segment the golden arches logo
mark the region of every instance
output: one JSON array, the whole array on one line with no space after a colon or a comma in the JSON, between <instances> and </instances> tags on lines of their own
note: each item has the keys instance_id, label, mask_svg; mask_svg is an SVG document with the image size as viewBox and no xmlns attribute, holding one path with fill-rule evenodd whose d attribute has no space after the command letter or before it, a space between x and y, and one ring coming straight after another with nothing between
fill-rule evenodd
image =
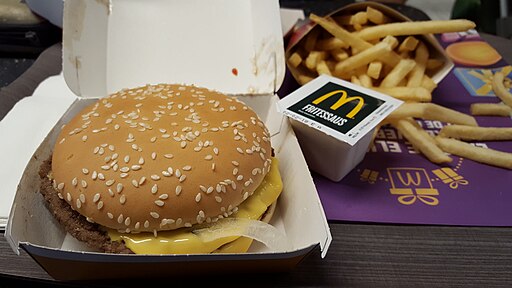
<instances>
[{"instance_id":1,"label":"golden arches logo","mask_svg":"<svg viewBox=\"0 0 512 288\"><path fill-rule=\"evenodd\" d=\"M312 103L317 105L327 99L331 97L336 95L341 94L341 95L337 101L330 107L330 109L335 110L349 102L358 100L358 102L354 108L346 115L349 118L353 118L362 108L364 104L364 100L362 97L358 96L346 97L348 96L346 91L342 90L335 90L317 98Z\"/></svg>"}]
</instances>

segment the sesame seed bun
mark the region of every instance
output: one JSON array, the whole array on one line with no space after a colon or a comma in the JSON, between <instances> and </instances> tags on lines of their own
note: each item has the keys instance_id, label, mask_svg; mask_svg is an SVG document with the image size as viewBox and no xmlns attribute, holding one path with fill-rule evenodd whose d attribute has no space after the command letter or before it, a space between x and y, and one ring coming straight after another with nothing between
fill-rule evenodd
<instances>
[{"instance_id":1,"label":"sesame seed bun","mask_svg":"<svg viewBox=\"0 0 512 288\"><path fill-rule=\"evenodd\" d=\"M270 136L265 126L254 111L236 99L211 90L191 86L160 84L141 87L122 91L101 99L78 114L63 128L55 144L52 159L52 174L56 188L62 198L75 210L92 222L124 232L149 232L170 230L218 220L235 212L239 204L250 196L259 185L270 168L271 160Z\"/></svg>"}]
</instances>

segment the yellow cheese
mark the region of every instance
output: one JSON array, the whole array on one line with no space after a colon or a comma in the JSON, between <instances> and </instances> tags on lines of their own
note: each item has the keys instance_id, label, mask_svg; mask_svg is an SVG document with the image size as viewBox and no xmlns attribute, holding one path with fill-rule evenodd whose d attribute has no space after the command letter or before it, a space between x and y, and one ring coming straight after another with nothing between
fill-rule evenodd
<instances>
[{"instance_id":1,"label":"yellow cheese","mask_svg":"<svg viewBox=\"0 0 512 288\"><path fill-rule=\"evenodd\" d=\"M124 234L113 230L109 230L109 236L114 241L124 240L126 246L132 251L137 254L176 254L209 253L213 252L222 253L239 253L246 252L252 242L252 239L236 236L219 238L208 242L204 242L192 232L194 228L183 228L171 231L158 232L157 237L150 233ZM278 167L278 160L273 157L271 168L253 195L239 205L239 210L230 217L239 218L259 219L271 204L276 201L282 190L282 182Z\"/></svg>"}]
</instances>

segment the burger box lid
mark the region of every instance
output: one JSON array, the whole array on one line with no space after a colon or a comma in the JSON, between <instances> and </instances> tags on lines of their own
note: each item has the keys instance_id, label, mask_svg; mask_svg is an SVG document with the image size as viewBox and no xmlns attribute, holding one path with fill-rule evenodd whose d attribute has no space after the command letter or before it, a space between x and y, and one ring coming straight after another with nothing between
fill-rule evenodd
<instances>
[{"instance_id":1,"label":"burger box lid","mask_svg":"<svg viewBox=\"0 0 512 288\"><path fill-rule=\"evenodd\" d=\"M7 225L5 236L15 252L20 254L20 248L26 251L54 278L65 280L85 280L105 278L160 277L164 268L167 275L196 273L197 269L210 272L254 272L288 270L292 268L314 248L319 247L323 258L332 239L324 212L299 145L290 125L275 108L278 98L275 93L282 81L284 73L284 58L278 0L257 0L173 1L155 0L150 4L146 1L76 1L65 1L64 17L63 60L64 77L68 86L76 95L75 100L42 142L30 159L19 182ZM282 251L271 251L263 245L253 245L248 253L240 254L144 255L125 255L98 253L88 249L65 232L46 208L39 190L38 170L41 163L51 155L51 150L61 126L87 105L99 98L122 88L169 81L203 86L238 97L254 109L266 124L272 136L272 145L279 160L284 188L271 224L286 234L290 248Z\"/></svg>"},{"instance_id":2,"label":"burger box lid","mask_svg":"<svg viewBox=\"0 0 512 288\"><path fill-rule=\"evenodd\" d=\"M452 60L446 55L445 51L433 34L424 34L415 36L424 41L429 48L432 58L438 59L442 61L443 65L436 70L431 76L431 79L438 85L448 74L454 66ZM367 7L369 7L377 9L392 19L396 20L398 22L411 22L412 20L391 7L383 4L370 1L356 3L350 4L332 12L324 17L329 17L347 15L352 15L360 11L365 11ZM290 37L286 48L285 57L287 60L291 54L296 51L299 45L298 44L314 29L321 29L321 26L309 20L305 20L300 22L301 23ZM288 68L295 79L298 79L300 72L298 69L288 64Z\"/></svg>"}]
</instances>

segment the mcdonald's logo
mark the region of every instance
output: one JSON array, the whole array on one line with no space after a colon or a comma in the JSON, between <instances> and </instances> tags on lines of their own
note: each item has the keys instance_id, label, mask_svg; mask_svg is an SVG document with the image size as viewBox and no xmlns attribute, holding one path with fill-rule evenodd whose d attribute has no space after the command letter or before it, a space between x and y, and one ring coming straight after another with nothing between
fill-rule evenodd
<instances>
[{"instance_id":1,"label":"mcdonald's logo","mask_svg":"<svg viewBox=\"0 0 512 288\"><path fill-rule=\"evenodd\" d=\"M359 96L354 96L348 97L347 91L341 90L336 90L325 94L319 97L312 102L313 104L317 105L327 99L334 96L338 96L340 98L329 108L332 110L336 110L347 103L353 101L357 101L356 105L346 116L349 118L353 118L361 110L364 105L364 99Z\"/></svg>"}]
</instances>

